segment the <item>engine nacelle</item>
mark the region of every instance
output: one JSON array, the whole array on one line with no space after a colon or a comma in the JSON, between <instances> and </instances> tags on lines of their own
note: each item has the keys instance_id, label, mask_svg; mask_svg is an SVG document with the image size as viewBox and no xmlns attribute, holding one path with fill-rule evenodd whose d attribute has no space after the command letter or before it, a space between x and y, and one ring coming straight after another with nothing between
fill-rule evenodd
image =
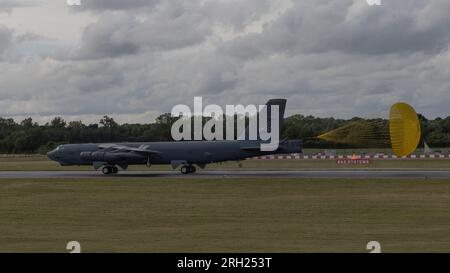
<instances>
[{"instance_id":1,"label":"engine nacelle","mask_svg":"<svg viewBox=\"0 0 450 273\"><path fill-rule=\"evenodd\" d=\"M94 152L84 152L80 153L80 155L81 159L85 161L98 162L118 162L126 160L141 160L145 159L145 156L139 155L133 153L127 152L111 152L98 151Z\"/></svg>"},{"instance_id":2,"label":"engine nacelle","mask_svg":"<svg viewBox=\"0 0 450 273\"><path fill-rule=\"evenodd\" d=\"M105 161L105 152L101 152L97 151L98 152L84 152L80 153L80 158L85 161Z\"/></svg>"}]
</instances>

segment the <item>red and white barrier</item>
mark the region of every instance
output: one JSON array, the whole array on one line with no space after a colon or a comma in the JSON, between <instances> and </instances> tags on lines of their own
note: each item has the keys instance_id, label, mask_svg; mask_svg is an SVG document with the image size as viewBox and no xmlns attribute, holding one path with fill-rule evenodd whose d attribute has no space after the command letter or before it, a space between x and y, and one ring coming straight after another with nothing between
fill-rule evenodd
<instances>
[{"instance_id":1,"label":"red and white barrier","mask_svg":"<svg viewBox=\"0 0 450 273\"><path fill-rule=\"evenodd\" d=\"M443 154L437 153L435 154L411 154L411 155L399 158L395 155L378 154L374 155L338 155L334 156L318 155L305 155L301 154L281 155L274 155L255 157L252 159L263 160L334 160L351 159L355 160L364 159L371 160L375 159L380 160L386 160L407 159L411 160L432 159L450 159L450 153Z\"/></svg>"}]
</instances>

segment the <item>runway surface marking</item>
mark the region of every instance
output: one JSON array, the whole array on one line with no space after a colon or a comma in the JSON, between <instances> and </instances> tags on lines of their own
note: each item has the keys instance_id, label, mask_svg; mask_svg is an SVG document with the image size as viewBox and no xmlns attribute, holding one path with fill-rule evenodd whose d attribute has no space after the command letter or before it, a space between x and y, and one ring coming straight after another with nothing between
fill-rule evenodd
<instances>
[{"instance_id":1,"label":"runway surface marking","mask_svg":"<svg viewBox=\"0 0 450 273\"><path fill-rule=\"evenodd\" d=\"M183 175L176 171L123 171L115 175L104 175L100 172L92 171L0 171L0 179L11 178L100 178L104 177L113 178L122 178L145 177L150 178L154 177L175 178L184 178L201 179L221 177L236 178L254 177L263 178L271 177L290 178L446 178L450 179L450 171L424 170L347 170L343 171L339 170L310 170L306 171L201 171L194 174Z\"/></svg>"}]
</instances>

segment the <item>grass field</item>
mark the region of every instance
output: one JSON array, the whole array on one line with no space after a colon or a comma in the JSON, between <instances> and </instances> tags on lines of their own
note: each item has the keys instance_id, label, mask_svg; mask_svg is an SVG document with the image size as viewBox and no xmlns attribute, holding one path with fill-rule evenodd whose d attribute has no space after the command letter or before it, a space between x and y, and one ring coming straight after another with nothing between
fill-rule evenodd
<instances>
[{"instance_id":1,"label":"grass field","mask_svg":"<svg viewBox=\"0 0 450 273\"><path fill-rule=\"evenodd\" d=\"M65 247L68 241L80 241L83 252L366 252L366 243L375 240L381 242L383 252L450 252L450 180L417 180L297 179L222 179L182 180L158 178L117 178L111 179L100 177L93 179L0 179L0 252L66 252ZM337 166L334 160L248 160L243 162L243 170L293 170L359 168L384 169L394 168L415 169L450 169L450 160L376 160L369 166ZM42 156L0 158L0 171L81 170L92 170L92 167L62 167ZM207 169L239 170L236 162L209 165ZM129 170L170 170L170 166L132 166Z\"/></svg>"},{"instance_id":2,"label":"grass field","mask_svg":"<svg viewBox=\"0 0 450 273\"><path fill-rule=\"evenodd\" d=\"M450 251L450 180L384 180L252 179L215 179L198 181L154 178L142 179L86 179L0 180L0 252L65 252L66 243L73 240L80 241L83 252L210 252L366 252L366 243L375 240L380 242L383 252L446 252Z\"/></svg>"},{"instance_id":3,"label":"grass field","mask_svg":"<svg viewBox=\"0 0 450 273\"><path fill-rule=\"evenodd\" d=\"M430 169L450 169L450 160L373 160L370 166L363 165L359 166L353 165L337 165L335 160L247 160L241 162L244 170L299 170L322 169L340 169L357 168L388 169L397 168ZM22 157L0 158L0 171L43 171L92 170L92 166L74 167L62 167L57 163L49 160L45 157L41 156L33 157ZM237 162L228 162L220 164L212 164L207 166L206 170L239 170ZM170 165L160 166L155 165L150 168L143 166L130 166L129 170L145 170L150 171L155 170L171 170Z\"/></svg>"}]
</instances>

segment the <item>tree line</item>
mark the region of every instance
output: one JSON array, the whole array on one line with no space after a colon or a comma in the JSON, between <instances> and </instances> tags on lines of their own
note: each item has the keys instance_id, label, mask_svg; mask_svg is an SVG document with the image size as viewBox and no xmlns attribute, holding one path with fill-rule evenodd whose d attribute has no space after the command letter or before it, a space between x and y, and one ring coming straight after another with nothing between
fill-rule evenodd
<instances>
[{"instance_id":1,"label":"tree line","mask_svg":"<svg viewBox=\"0 0 450 273\"><path fill-rule=\"evenodd\" d=\"M153 123L143 124L118 124L112 117L104 116L97 124L85 124L80 121L67 122L60 117L56 117L50 122L40 126L29 117L18 123L10 118L0 118L0 153L4 154L23 153L45 153L61 144L74 143L130 142L171 141L171 131L172 125L177 119L168 114L162 114ZM360 118L349 119L321 118L312 116L294 115L285 119L282 129L281 139L303 139L305 148L356 148L349 145L331 143L315 138L320 134L330 131ZM445 148L450 147L450 117L430 120L419 114L422 130L422 135L430 147L436 147ZM363 147L367 148L377 148L375 147Z\"/></svg>"}]
</instances>

